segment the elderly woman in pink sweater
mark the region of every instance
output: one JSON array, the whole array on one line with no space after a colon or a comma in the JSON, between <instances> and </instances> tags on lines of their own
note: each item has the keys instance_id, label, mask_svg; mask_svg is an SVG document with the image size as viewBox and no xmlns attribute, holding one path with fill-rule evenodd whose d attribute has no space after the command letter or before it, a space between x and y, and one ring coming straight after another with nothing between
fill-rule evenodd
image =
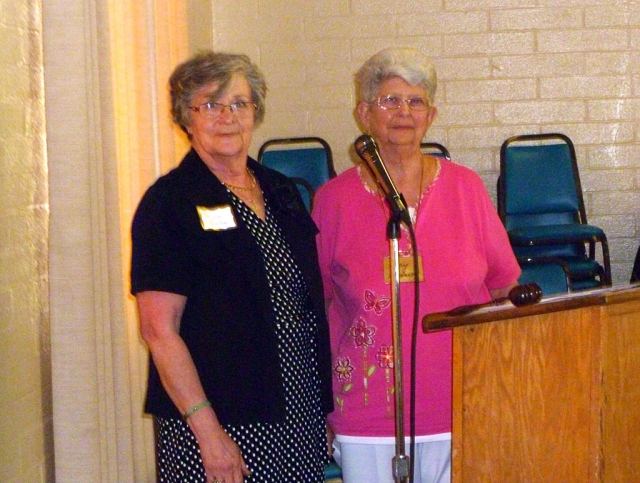
<instances>
[{"instance_id":1,"label":"elderly woman in pink sweater","mask_svg":"<svg viewBox=\"0 0 640 483\"><path fill-rule=\"evenodd\" d=\"M417 239L417 248L412 246L405 226L398 241L401 263L408 261L417 249L424 280L420 282L420 315L448 310L461 305L483 303L506 295L517 283L520 271L503 226L479 176L468 168L421 152L420 144L437 114L434 104L436 77L434 68L420 52L412 49L393 48L381 51L364 63L356 77L358 95L357 114L363 130L373 137L393 182L405 198ZM317 240L331 335L335 411L328 418L335 435L336 458L342 467L344 483L393 483L392 461L395 451L393 352L390 286L384 270L385 258L390 256L386 228L390 213L383 194L365 165L357 165L321 187L315 198L313 216L320 230ZM436 333L418 334L417 348L414 483L441 483L450 481L451 441L452 338L449 330ZM410 337L414 298L414 282L410 279L400 279L403 344L405 397L409 398ZM408 399L404 405L406 412L410 406Z\"/></svg>"}]
</instances>

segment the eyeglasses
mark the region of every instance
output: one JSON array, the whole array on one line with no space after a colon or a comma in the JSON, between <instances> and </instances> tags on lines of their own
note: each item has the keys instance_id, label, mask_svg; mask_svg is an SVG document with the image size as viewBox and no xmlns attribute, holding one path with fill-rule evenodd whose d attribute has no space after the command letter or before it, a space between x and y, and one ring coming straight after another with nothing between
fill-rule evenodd
<instances>
[{"instance_id":1,"label":"eyeglasses","mask_svg":"<svg viewBox=\"0 0 640 483\"><path fill-rule=\"evenodd\" d=\"M257 105L248 101L238 101L231 104L226 104L214 102L208 102L195 106L189 106L189 108L200 113L202 115L208 118L213 119L219 117L223 112L225 107L229 107L230 111L237 116L242 117L252 114L254 109L257 109Z\"/></svg>"},{"instance_id":2,"label":"eyeglasses","mask_svg":"<svg viewBox=\"0 0 640 483\"><path fill-rule=\"evenodd\" d=\"M414 97L406 99L397 96L389 95L384 97L380 97L375 100L376 105L385 110L396 110L400 108L405 102L411 111L427 111L430 107L428 100L422 97Z\"/></svg>"}]
</instances>

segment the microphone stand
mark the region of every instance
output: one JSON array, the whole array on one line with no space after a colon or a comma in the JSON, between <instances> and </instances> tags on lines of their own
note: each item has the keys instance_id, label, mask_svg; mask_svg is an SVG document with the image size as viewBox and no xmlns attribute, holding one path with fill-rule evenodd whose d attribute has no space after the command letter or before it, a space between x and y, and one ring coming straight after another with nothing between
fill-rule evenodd
<instances>
[{"instance_id":1,"label":"microphone stand","mask_svg":"<svg viewBox=\"0 0 640 483\"><path fill-rule=\"evenodd\" d=\"M409 476L410 459L405 453L404 412L404 404L402 372L402 337L400 311L400 282L398 241L400 234L400 223L404 221L411 230L412 221L403 196L397 190L380 156L374 139L369 134L363 134L356 139L354 146L357 154L364 160L372 175L384 193L391 212L387 226L387 237L389 241L390 261L390 277L392 308L394 371L395 431L396 453L392 461L392 472L396 483L407 483Z\"/></svg>"},{"instance_id":2,"label":"microphone stand","mask_svg":"<svg viewBox=\"0 0 640 483\"><path fill-rule=\"evenodd\" d=\"M387 237L389 241L390 261L390 277L392 308L393 338L394 372L395 425L395 446L396 452L392 462L392 470L395 483L406 483L409 475L409 458L405 453L404 408L404 394L402 372L402 333L400 312L400 295L399 250L398 241L400 234L400 216L392 211L387 226Z\"/></svg>"}]
</instances>

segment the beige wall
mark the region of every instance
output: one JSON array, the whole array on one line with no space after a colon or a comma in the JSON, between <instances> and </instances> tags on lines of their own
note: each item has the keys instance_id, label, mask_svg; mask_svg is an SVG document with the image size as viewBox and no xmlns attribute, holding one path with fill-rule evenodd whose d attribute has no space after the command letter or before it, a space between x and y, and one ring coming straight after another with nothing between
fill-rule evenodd
<instances>
[{"instance_id":1,"label":"beige wall","mask_svg":"<svg viewBox=\"0 0 640 483\"><path fill-rule=\"evenodd\" d=\"M446 144L456 161L481 173L493 197L499 166L499 147L507 137L520 133L559 131L569 135L576 144L589 221L604 228L610 239L615 283L627 282L639 239L640 207L640 10L639 1L552 0L324 0L307 2L240 0L213 1L214 48L246 52L263 67L269 86L266 122L255 138L253 154L265 139L278 136L319 135L327 139L334 151L339 171L350 165L348 149L358 133L353 117L354 97L352 75L366 58L382 48L395 45L416 47L432 58L440 76L436 102L440 115L426 137Z\"/></svg>"},{"instance_id":2,"label":"beige wall","mask_svg":"<svg viewBox=\"0 0 640 483\"><path fill-rule=\"evenodd\" d=\"M53 461L50 360L47 291L47 239L48 205L44 143L44 112L40 7L37 0L0 0L0 129L0 415L0 482L9 483L52 481Z\"/></svg>"}]
</instances>

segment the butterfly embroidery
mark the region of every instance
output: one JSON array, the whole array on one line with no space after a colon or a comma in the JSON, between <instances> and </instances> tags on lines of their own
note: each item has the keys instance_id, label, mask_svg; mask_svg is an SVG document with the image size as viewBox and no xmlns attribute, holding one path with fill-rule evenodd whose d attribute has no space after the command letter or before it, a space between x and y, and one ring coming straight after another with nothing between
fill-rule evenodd
<instances>
[{"instance_id":1,"label":"butterfly embroidery","mask_svg":"<svg viewBox=\"0 0 640 483\"><path fill-rule=\"evenodd\" d=\"M383 310L389 306L391 301L390 297L385 297L383 296L377 297L375 293L369 290L365 290L364 299L365 297L365 302L364 309L368 311L373 310L377 315L381 315Z\"/></svg>"}]
</instances>

